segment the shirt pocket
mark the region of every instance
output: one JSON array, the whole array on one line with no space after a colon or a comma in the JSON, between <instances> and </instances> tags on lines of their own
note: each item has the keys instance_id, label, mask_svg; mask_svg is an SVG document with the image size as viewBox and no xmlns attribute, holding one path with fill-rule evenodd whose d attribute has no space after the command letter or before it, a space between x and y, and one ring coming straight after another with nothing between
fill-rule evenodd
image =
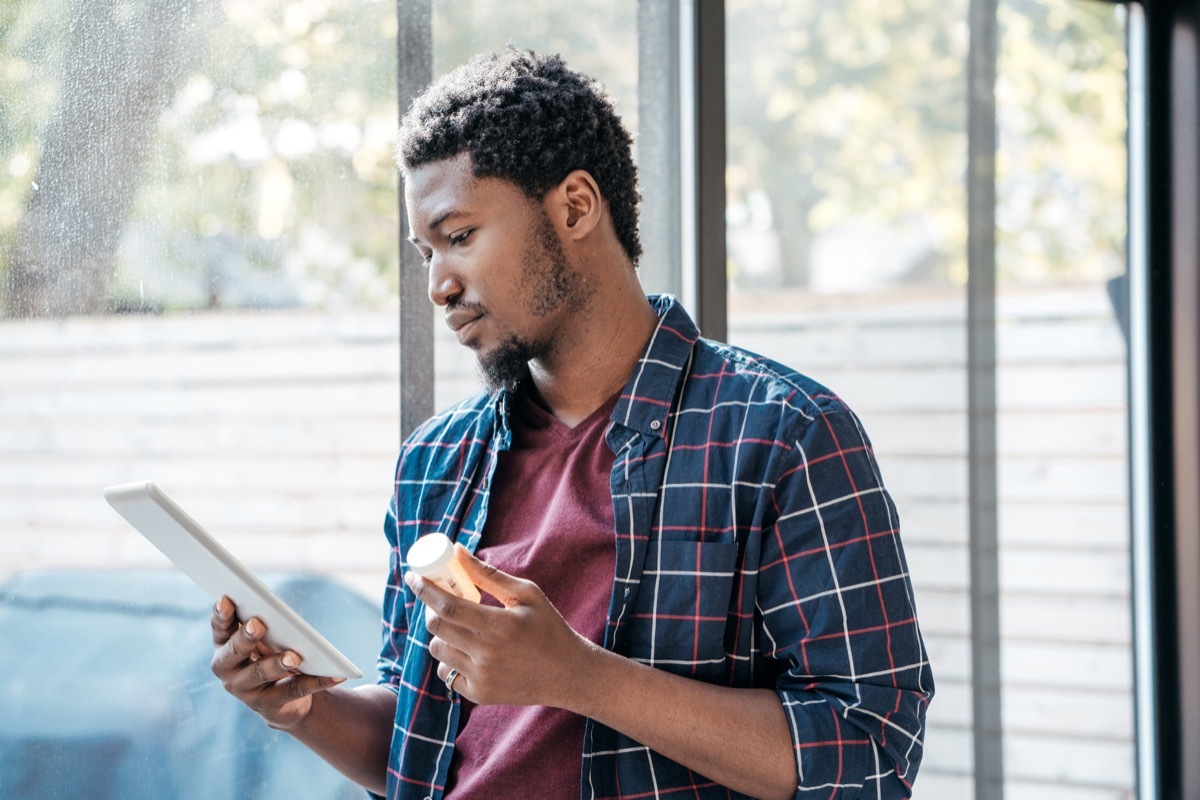
<instances>
[{"instance_id":1,"label":"shirt pocket","mask_svg":"<svg viewBox=\"0 0 1200 800\"><path fill-rule=\"evenodd\" d=\"M644 567L630 620L630 657L652 666L691 677L715 677L724 673L726 666L726 633L731 617L731 599L737 571L738 545L733 541L709 541L654 539L648 543Z\"/></svg>"}]
</instances>

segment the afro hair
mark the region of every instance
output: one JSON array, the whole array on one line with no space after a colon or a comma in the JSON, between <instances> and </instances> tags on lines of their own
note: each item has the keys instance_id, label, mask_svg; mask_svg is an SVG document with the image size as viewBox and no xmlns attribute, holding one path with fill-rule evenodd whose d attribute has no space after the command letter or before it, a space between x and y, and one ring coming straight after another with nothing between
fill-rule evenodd
<instances>
[{"instance_id":1,"label":"afro hair","mask_svg":"<svg viewBox=\"0 0 1200 800\"><path fill-rule=\"evenodd\" d=\"M434 82L425 92L416 98L401 120L396 159L405 173L421 165L469 153L476 177L494 177L511 181L532 199L539 200L573 170L584 169L595 179L609 207L618 240L635 266L642 252L638 231L638 207L637 171L632 158L632 139L616 113L610 97L596 81L567 67L559 55L544 56L510 46L502 54L480 55Z\"/></svg>"}]
</instances>

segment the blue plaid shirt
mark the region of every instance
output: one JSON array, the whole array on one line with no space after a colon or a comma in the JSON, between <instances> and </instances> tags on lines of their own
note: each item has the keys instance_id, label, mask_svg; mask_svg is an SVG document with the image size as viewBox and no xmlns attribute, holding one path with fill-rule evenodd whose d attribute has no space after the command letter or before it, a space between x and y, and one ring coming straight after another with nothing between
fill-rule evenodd
<instances>
[{"instance_id":1,"label":"blue plaid shirt","mask_svg":"<svg viewBox=\"0 0 1200 800\"><path fill-rule=\"evenodd\" d=\"M768 687L777 691L790 726L799 779L797 798L908 798L922 755L924 716L934 686L918 625L894 507L858 418L830 391L788 368L731 346L704 340L684 310L671 297L652 298L661 321L616 405L605 437L616 458L611 474L616 560L604 645L633 660L695 679L735 687ZM484 528L492 474L511 440L507 393L478 394L423 424L403 446L385 530L392 546L391 575L385 598L380 680L399 694L386 787L388 800L440 798L445 791L460 709L437 676L421 609L403 581L403 555L418 536L439 530L474 551ZM605 726L588 721L583 746L581 798L727 798L739 796Z\"/></svg>"}]
</instances>

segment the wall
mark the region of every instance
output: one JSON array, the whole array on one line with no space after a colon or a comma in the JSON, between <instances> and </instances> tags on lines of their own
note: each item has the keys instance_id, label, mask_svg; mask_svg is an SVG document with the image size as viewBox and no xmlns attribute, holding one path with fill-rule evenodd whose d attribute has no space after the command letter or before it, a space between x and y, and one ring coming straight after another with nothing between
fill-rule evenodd
<instances>
[{"instance_id":1,"label":"wall","mask_svg":"<svg viewBox=\"0 0 1200 800\"><path fill-rule=\"evenodd\" d=\"M252 567L329 571L373 600L382 592L388 554L381 529L398 442L398 323L394 313L257 312L0 323L0 572L50 566L147 565L163 560L106 505L99 491L107 484L153 478ZM1130 797L1133 767L1127 540L1124 345L1101 288L1006 292L999 307L999 421L1006 755L1011 800L1115 800ZM965 335L961 292L911 294L897 291L834 304L810 297L732 295L731 340L796 366L841 393L863 418L899 507L923 625L938 685L918 799L959 800L971 794L969 611L967 596ZM471 358L439 324L437 404L440 408L475 386Z\"/></svg>"}]
</instances>

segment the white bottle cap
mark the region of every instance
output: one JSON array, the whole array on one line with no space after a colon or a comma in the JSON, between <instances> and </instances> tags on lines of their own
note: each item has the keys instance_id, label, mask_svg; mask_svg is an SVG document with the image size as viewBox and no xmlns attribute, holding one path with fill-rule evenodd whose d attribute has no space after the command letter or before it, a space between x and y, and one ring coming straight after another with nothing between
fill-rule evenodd
<instances>
[{"instance_id":1,"label":"white bottle cap","mask_svg":"<svg viewBox=\"0 0 1200 800\"><path fill-rule=\"evenodd\" d=\"M410 548L407 555L408 566L419 575L428 576L439 572L445 568L454 557L454 549L453 544L448 537L441 533L433 533L420 537Z\"/></svg>"}]
</instances>

